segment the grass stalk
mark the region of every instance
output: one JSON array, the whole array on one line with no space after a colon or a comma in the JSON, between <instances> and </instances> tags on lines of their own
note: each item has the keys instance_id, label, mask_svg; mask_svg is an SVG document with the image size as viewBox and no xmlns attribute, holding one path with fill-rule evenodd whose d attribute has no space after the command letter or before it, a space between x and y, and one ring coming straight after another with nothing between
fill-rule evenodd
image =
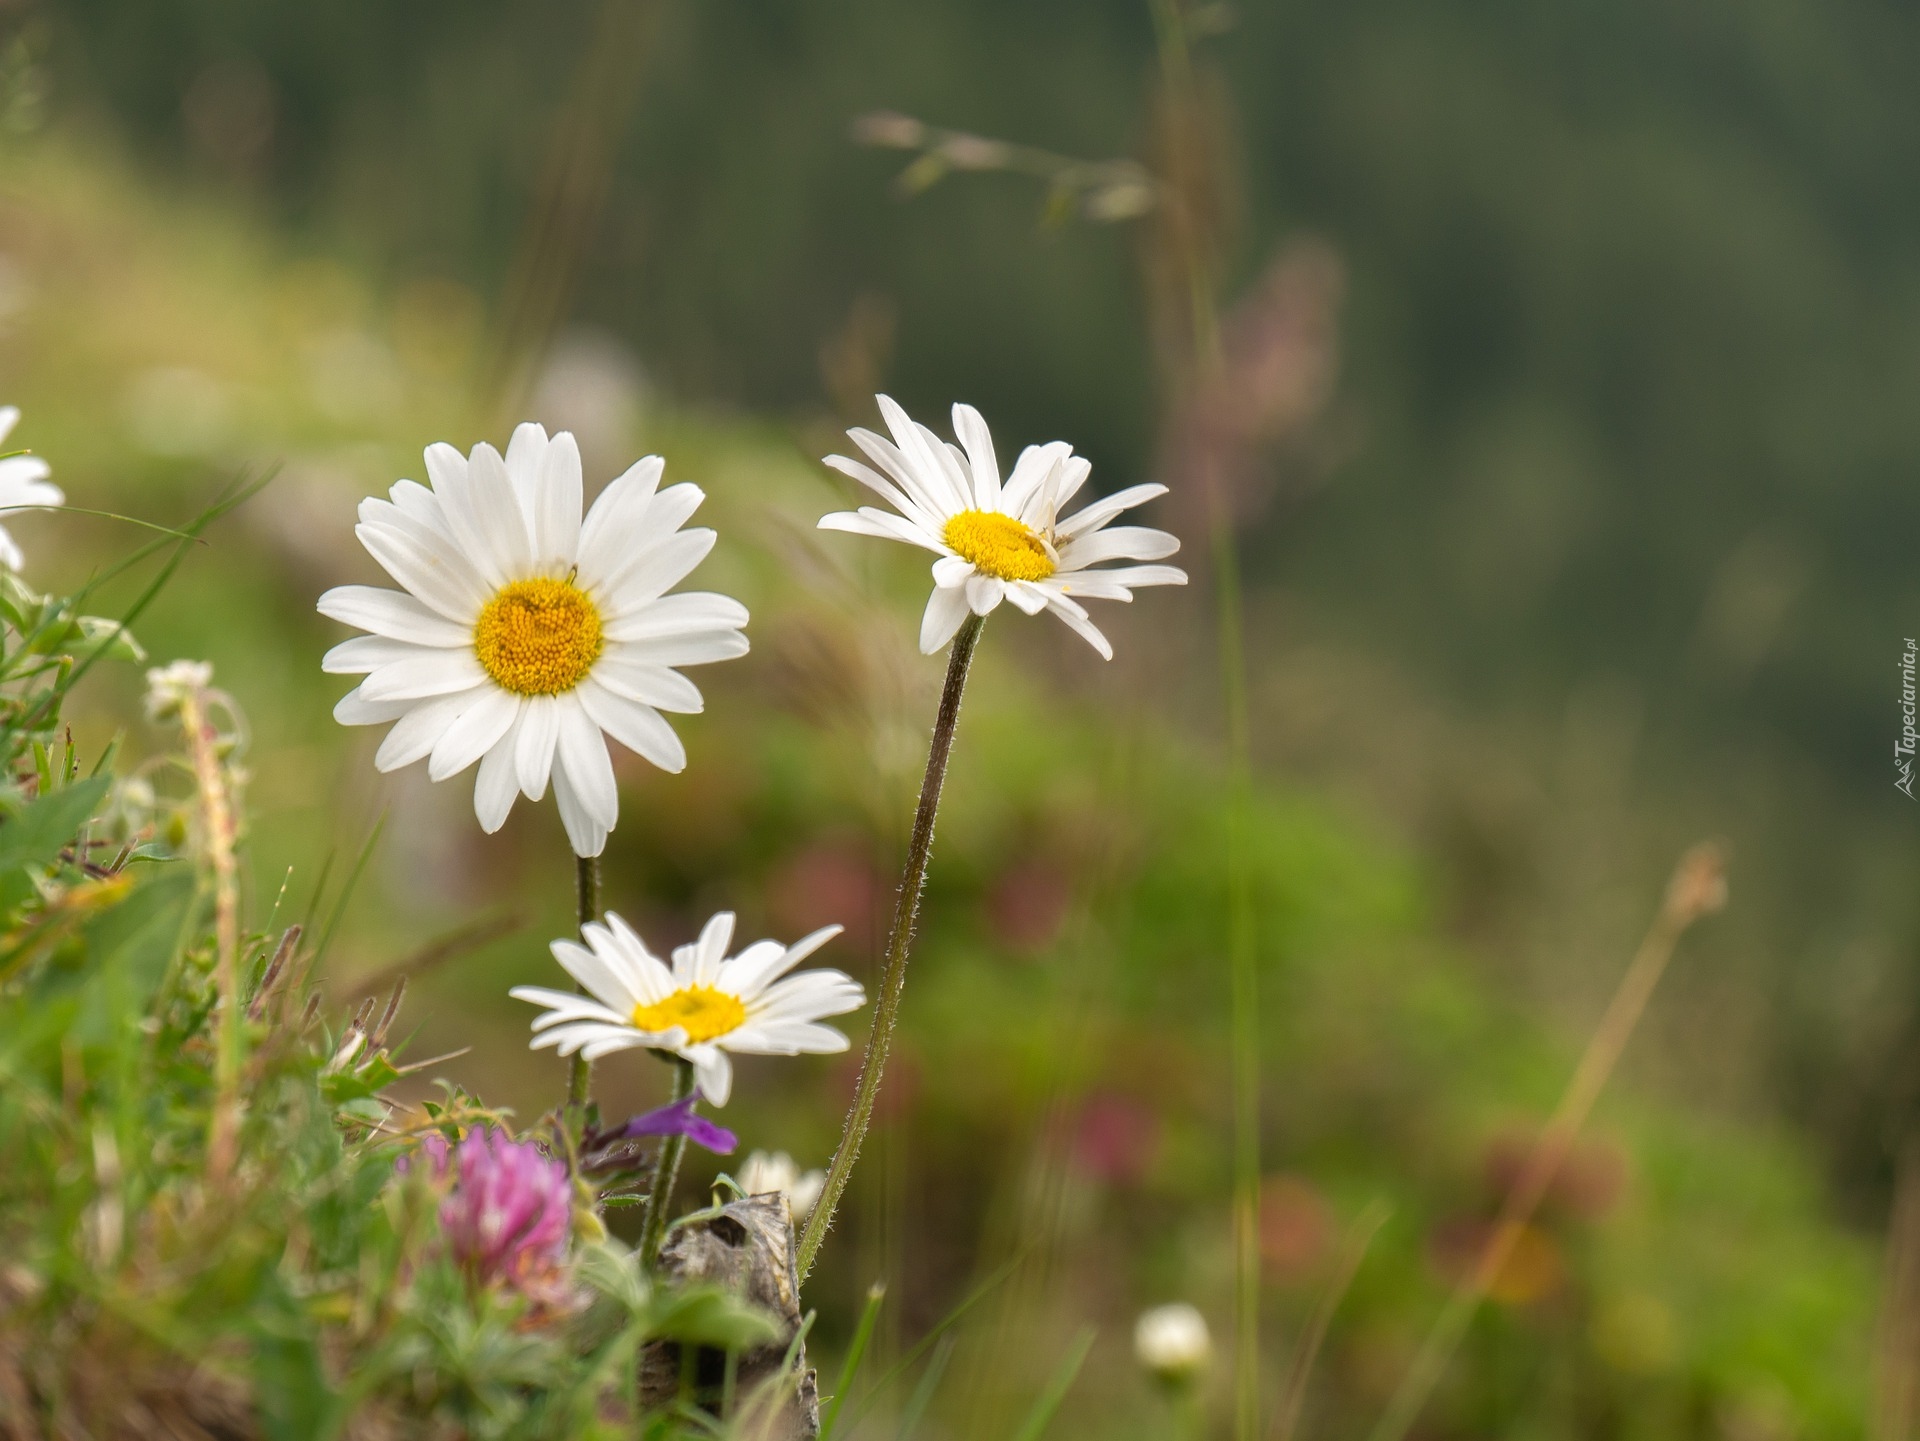
<instances>
[{"instance_id":1,"label":"grass stalk","mask_svg":"<svg viewBox=\"0 0 1920 1441\"><path fill-rule=\"evenodd\" d=\"M1211 462L1203 467L1209 525L1217 646L1226 734L1230 792L1225 857L1230 1005L1230 1086L1232 1113L1232 1228L1234 1263L1234 1438L1252 1441L1260 1434L1259 1259L1257 1229L1260 1179L1259 1128L1259 1013L1256 920L1247 855L1251 797L1250 728L1243 626L1244 603L1231 512ZM1169 136L1165 200L1177 210L1169 241L1186 282L1191 352L1186 384L1196 392L1212 383L1222 366L1211 235L1202 207L1193 200L1202 187L1204 162L1196 152L1205 134L1184 12L1177 0L1152 0Z\"/></svg>"},{"instance_id":2,"label":"grass stalk","mask_svg":"<svg viewBox=\"0 0 1920 1441\"><path fill-rule=\"evenodd\" d=\"M239 907L237 827L227 775L218 752L216 730L207 713L205 693L195 688L182 699L179 712L201 807L215 906L215 973L219 1019L216 1043L216 1096L210 1124L208 1156L209 1176L218 1181L231 1171L238 1143L242 1037L238 974Z\"/></svg>"},{"instance_id":3,"label":"grass stalk","mask_svg":"<svg viewBox=\"0 0 1920 1441\"><path fill-rule=\"evenodd\" d=\"M1401 1441L1419 1416L1469 1325L1558 1173L1638 1023L1683 934L1693 922L1725 904L1724 856L1717 846L1703 843L1687 851L1675 869L1660 909L1602 1016L1544 1132L1534 1145L1503 1204L1494 1230L1471 1272L1459 1281L1369 1440Z\"/></svg>"},{"instance_id":4,"label":"grass stalk","mask_svg":"<svg viewBox=\"0 0 1920 1441\"><path fill-rule=\"evenodd\" d=\"M652 1185L640 1252L641 1264L650 1270L657 1259L667 1227L667 1213L686 1144L685 1134L676 1134L663 1139ZM679 1102L692 1093L694 1082L693 1064L675 1057L673 1064L672 1102Z\"/></svg>"},{"instance_id":5,"label":"grass stalk","mask_svg":"<svg viewBox=\"0 0 1920 1441\"><path fill-rule=\"evenodd\" d=\"M886 943L880 989L852 1103L827 1172L823 1190L805 1228L796 1258L800 1281L806 1280L858 1157L871 1117L899 1014L907 964L930 854L935 820L969 668L984 622L981 616L968 615L953 641L890 932Z\"/></svg>"}]
</instances>

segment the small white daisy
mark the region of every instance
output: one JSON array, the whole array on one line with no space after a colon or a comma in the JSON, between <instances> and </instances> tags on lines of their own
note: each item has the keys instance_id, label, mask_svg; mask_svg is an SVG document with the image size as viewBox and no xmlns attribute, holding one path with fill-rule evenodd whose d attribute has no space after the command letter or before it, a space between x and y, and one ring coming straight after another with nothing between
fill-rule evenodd
<instances>
[{"instance_id":1,"label":"small white daisy","mask_svg":"<svg viewBox=\"0 0 1920 1441\"><path fill-rule=\"evenodd\" d=\"M1086 599L1131 600L1134 587L1186 583L1185 572L1167 565L1139 564L1095 571L1103 561L1157 561L1177 552L1180 542L1169 533L1141 526L1106 527L1120 513L1166 492L1162 484L1141 484L1103 498L1064 518L1058 512L1085 483L1092 465L1063 441L1025 449L1003 485L988 427L976 409L960 403L953 407L954 428L964 450L914 422L889 396L876 397L894 440L857 428L848 434L885 475L854 459L833 455L824 462L868 486L895 507L897 514L872 506L824 516L820 527L908 542L940 555L931 569L935 587L923 619L920 646L929 655L949 642L969 612L985 616L1007 598L1029 615L1048 608L1110 660L1111 647L1080 602Z\"/></svg>"},{"instance_id":2,"label":"small white daisy","mask_svg":"<svg viewBox=\"0 0 1920 1441\"><path fill-rule=\"evenodd\" d=\"M789 1154L783 1151L770 1153L755 1149L740 1168L735 1178L743 1193L749 1196L778 1192L787 1196L793 1220L797 1223L806 1219L819 1199L825 1185L825 1171L817 1168L802 1172Z\"/></svg>"},{"instance_id":3,"label":"small white daisy","mask_svg":"<svg viewBox=\"0 0 1920 1441\"><path fill-rule=\"evenodd\" d=\"M695 943L674 949L671 968L650 953L641 938L615 913L582 928L587 944L557 939L550 948L556 960L591 994L584 995L537 987L515 987L509 995L550 1009L533 1022L533 1048L555 1046L563 1057L579 1051L590 1061L619 1050L647 1047L669 1051L694 1064L698 1089L715 1106L726 1104L733 1079L727 1052L781 1055L844 1052L848 1038L818 1021L856 1009L866 1001L861 985L843 972L824 969L786 974L843 929L838 924L817 930L790 946L761 939L727 960L736 917L723 911L709 921Z\"/></svg>"},{"instance_id":4,"label":"small white daisy","mask_svg":"<svg viewBox=\"0 0 1920 1441\"><path fill-rule=\"evenodd\" d=\"M617 820L618 794L603 732L667 772L684 768L685 749L660 712L698 713L700 691L674 668L742 656L747 610L730 597L711 593L665 594L706 557L716 537L710 528L680 529L705 497L690 483L661 490L662 458L643 458L608 487L582 522L583 484L579 450L573 436L528 423L517 427L505 456L483 442L467 458L443 443L424 452L431 489L408 480L361 504L357 537L407 593L364 586L337 587L319 598L320 613L373 633L336 646L322 662L326 671L366 676L333 712L343 725L394 723L375 756L383 773L426 758L434 782L479 763L474 809L485 832L498 831L521 792L538 802L550 780L574 852L598 856Z\"/></svg>"},{"instance_id":5,"label":"small white daisy","mask_svg":"<svg viewBox=\"0 0 1920 1441\"><path fill-rule=\"evenodd\" d=\"M5 455L5 441L21 414L15 406L0 407L0 515L19 510L63 505L65 500L63 492L49 481L50 468L45 461L31 454ZM23 568L24 556L4 526L0 526L0 564L17 571Z\"/></svg>"}]
</instances>

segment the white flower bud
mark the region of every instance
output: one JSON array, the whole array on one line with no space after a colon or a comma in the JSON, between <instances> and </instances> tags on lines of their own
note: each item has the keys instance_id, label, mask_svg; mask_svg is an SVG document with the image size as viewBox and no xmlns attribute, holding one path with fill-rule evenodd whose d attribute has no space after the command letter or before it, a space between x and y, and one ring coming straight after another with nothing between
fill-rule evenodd
<instances>
[{"instance_id":1,"label":"white flower bud","mask_svg":"<svg viewBox=\"0 0 1920 1441\"><path fill-rule=\"evenodd\" d=\"M1201 1313L1190 1304L1179 1302L1155 1307L1141 1313L1136 1322L1134 1336L1136 1358L1145 1369L1166 1382L1186 1382L1197 1378L1210 1364L1212 1348L1208 1327Z\"/></svg>"}]
</instances>

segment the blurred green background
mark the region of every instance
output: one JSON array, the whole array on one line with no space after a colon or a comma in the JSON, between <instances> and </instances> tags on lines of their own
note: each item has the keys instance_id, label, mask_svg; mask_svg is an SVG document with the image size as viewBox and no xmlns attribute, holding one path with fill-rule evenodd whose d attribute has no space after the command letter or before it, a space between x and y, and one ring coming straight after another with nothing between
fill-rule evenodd
<instances>
[{"instance_id":1,"label":"blurred green background","mask_svg":"<svg viewBox=\"0 0 1920 1441\"><path fill-rule=\"evenodd\" d=\"M909 156L853 144L854 119L877 109L1089 159L1159 156L1154 29L1146 5L843 0L265 3L0 2L0 392L75 504L178 520L238 470L277 463L278 478L194 557L141 630L157 657L208 656L253 723L254 894L302 910L329 855L338 874L387 817L330 959L337 996L479 916L520 927L422 976L415 1054L474 1046L448 1073L533 1117L560 1085L505 987L554 977L543 942L568 928L570 866L552 807L521 806L498 838L471 824L470 783L373 775L374 734L333 727L318 592L378 575L350 534L355 500L418 472L425 442L503 439L524 414L580 435L593 488L648 451L705 488L722 543L695 580L748 600L754 655L708 672L679 778L627 764L607 900L665 944L731 905L757 935L847 921L839 963L870 977L940 671L914 651L923 568L811 525L847 493L817 462L883 386L925 420L969 399L1008 445L1069 438L1104 491L1158 476L1198 585L1114 616L1110 667L1052 624L997 617L965 716L884 1129L814 1288L829 1356L872 1279L890 1283L883 1351L895 1356L986 1279L926 1425L958 1436L1005 1433L1086 1320L1100 1340L1062 1419L1078 1435L1168 1434L1126 1345L1137 1308L1182 1297L1228 1329L1222 722L1195 454L1206 449L1228 482L1249 589L1264 1080L1262 1243L1273 1393L1350 1222L1377 1196L1394 1207L1313 1374L1311 1434L1359 1435L1378 1413L1604 1004L1682 846L1706 834L1731 844L1733 906L1687 941L1581 1157L1473 1335L1427 1423L1432 1435L1844 1436L1869 1429L1884 1232L1916 1106L1915 813L1893 786L1900 649L1920 620L1912 553L1920 440L1919 16L1872 3L1210 6L1197 12L1231 405L1206 413L1175 400L1155 222L1050 218L1045 186L1024 175L954 173L910 197L895 182ZM746 1142L825 1161L852 1069L829 1059L747 1066L728 1116ZM71 584L131 543L110 521L19 520L33 578ZM139 728L130 673L95 683L82 739ZM610 1103L647 1104L664 1080L632 1057L603 1067Z\"/></svg>"}]
</instances>

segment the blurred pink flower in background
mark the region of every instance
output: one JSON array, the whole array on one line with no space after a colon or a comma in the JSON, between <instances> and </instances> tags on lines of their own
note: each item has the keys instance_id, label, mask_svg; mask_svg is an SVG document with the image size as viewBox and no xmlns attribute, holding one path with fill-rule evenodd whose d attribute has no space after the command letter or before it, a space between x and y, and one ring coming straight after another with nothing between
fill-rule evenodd
<instances>
[{"instance_id":1,"label":"blurred pink flower in background","mask_svg":"<svg viewBox=\"0 0 1920 1441\"><path fill-rule=\"evenodd\" d=\"M455 1260L482 1284L502 1283L539 1301L554 1303L566 1294L561 1272L571 1231L572 1186L564 1163L546 1156L533 1141L514 1141L502 1131L473 1130L454 1148L439 1134L426 1136L420 1149L433 1180L452 1184L439 1209L440 1226ZM402 1158L398 1170L410 1172L410 1158Z\"/></svg>"},{"instance_id":2,"label":"blurred pink flower in background","mask_svg":"<svg viewBox=\"0 0 1920 1441\"><path fill-rule=\"evenodd\" d=\"M768 880L765 897L769 915L776 929L802 933L831 922L842 924L847 941L864 954L874 949L876 919L882 904L882 883L868 854L859 843L848 838L822 838L787 859Z\"/></svg>"},{"instance_id":3,"label":"blurred pink flower in background","mask_svg":"<svg viewBox=\"0 0 1920 1441\"><path fill-rule=\"evenodd\" d=\"M1136 1099L1113 1093L1101 1093L1088 1097L1080 1111L1072 1141L1074 1159L1082 1170L1111 1184L1136 1185L1149 1172L1160 1153L1163 1123L1155 1110Z\"/></svg>"},{"instance_id":4,"label":"blurred pink flower in background","mask_svg":"<svg viewBox=\"0 0 1920 1441\"><path fill-rule=\"evenodd\" d=\"M1057 867L1044 860L1029 860L1007 868L993 883L987 899L987 911L996 940L1009 950L1032 953L1045 950L1056 941L1073 899L1070 881Z\"/></svg>"},{"instance_id":5,"label":"blurred pink flower in background","mask_svg":"<svg viewBox=\"0 0 1920 1441\"><path fill-rule=\"evenodd\" d=\"M1333 1237L1334 1225L1331 1207L1318 1189L1302 1177L1288 1174L1267 1175L1261 1183L1258 1223L1258 1245L1264 1267L1271 1279L1293 1279L1312 1269L1325 1252Z\"/></svg>"}]
</instances>

